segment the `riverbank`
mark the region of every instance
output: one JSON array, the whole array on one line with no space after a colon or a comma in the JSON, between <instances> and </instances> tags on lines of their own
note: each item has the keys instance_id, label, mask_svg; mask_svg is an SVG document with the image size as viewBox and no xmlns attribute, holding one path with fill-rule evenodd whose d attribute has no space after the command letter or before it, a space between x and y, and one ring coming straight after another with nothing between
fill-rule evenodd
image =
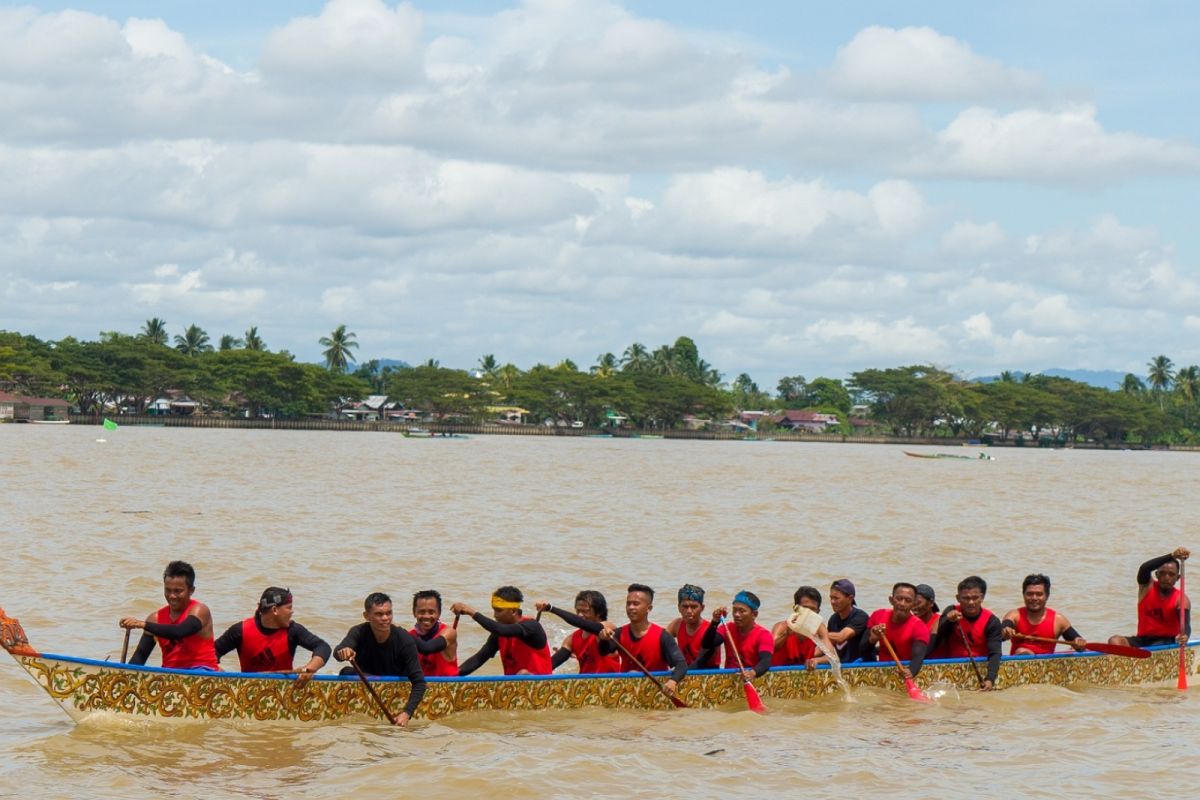
<instances>
[{"instance_id":1,"label":"riverbank","mask_svg":"<svg viewBox=\"0 0 1200 800\"><path fill-rule=\"evenodd\" d=\"M558 427L486 423L481 424L409 423L320 419L254 419L208 416L111 415L107 417L122 426L178 427L185 428L384 432L406 434L415 430L428 431L438 434L519 436L542 436L576 438L666 439L758 442L829 443L935 446L980 446L967 438L870 436L785 432L775 432L755 435L734 431L717 431L606 429ZM1079 442L1067 445L1065 449L1110 450L1154 450L1188 452L1200 451L1200 447L1189 445L1154 445ZM70 423L85 425L101 425L106 417L80 414L70 414ZM992 441L988 447L1020 447L1037 450L1039 443L1032 441Z\"/></svg>"}]
</instances>

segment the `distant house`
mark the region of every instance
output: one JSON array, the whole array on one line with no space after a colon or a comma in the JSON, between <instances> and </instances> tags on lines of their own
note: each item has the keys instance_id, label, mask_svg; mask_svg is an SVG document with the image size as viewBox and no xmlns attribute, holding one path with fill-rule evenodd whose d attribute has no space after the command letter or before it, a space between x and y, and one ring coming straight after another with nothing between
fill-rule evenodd
<instances>
[{"instance_id":1,"label":"distant house","mask_svg":"<svg viewBox=\"0 0 1200 800\"><path fill-rule=\"evenodd\" d=\"M183 393L177 390L168 390L167 395L156 399L146 405L145 414L152 416L164 416L168 415L187 416L194 414L198 410L199 404Z\"/></svg>"},{"instance_id":2,"label":"distant house","mask_svg":"<svg viewBox=\"0 0 1200 800\"><path fill-rule=\"evenodd\" d=\"M516 406L491 406L486 410L491 414L497 416L494 421L506 424L524 424L530 412L523 408Z\"/></svg>"},{"instance_id":3,"label":"distant house","mask_svg":"<svg viewBox=\"0 0 1200 800\"><path fill-rule=\"evenodd\" d=\"M4 393L0 393L0 422L40 422L44 421L55 422L68 422L69 402L60 399L24 396Z\"/></svg>"},{"instance_id":4,"label":"distant house","mask_svg":"<svg viewBox=\"0 0 1200 800\"><path fill-rule=\"evenodd\" d=\"M357 421L409 421L416 418L416 414L405 410L401 404L395 401L389 402L387 395L370 395L365 400L346 403L339 410L338 414L339 418Z\"/></svg>"},{"instance_id":5,"label":"distant house","mask_svg":"<svg viewBox=\"0 0 1200 800\"><path fill-rule=\"evenodd\" d=\"M837 415L789 409L769 416L767 419L777 427L793 431L800 430L816 433L822 433L829 427L837 425L839 421Z\"/></svg>"}]
</instances>

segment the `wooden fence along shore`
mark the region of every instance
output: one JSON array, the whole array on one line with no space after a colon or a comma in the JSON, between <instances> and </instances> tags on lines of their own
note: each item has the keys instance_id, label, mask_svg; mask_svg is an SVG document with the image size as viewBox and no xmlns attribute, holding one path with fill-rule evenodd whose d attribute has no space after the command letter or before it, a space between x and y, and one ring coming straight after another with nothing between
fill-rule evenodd
<instances>
[{"instance_id":1,"label":"wooden fence along shore","mask_svg":"<svg viewBox=\"0 0 1200 800\"><path fill-rule=\"evenodd\" d=\"M437 434L589 437L606 436L635 439L643 436L667 439L730 441L755 440L756 436L739 431L697 431L666 429L656 430L575 428L534 425L415 423L318 419L255 419L201 416L108 415L107 418L123 426L292 430L389 432L403 434L416 430ZM851 443L940 446L957 446L970 443L964 438L865 436L774 431L757 435L758 441ZM1104 449L1200 451L1200 447L1181 445L1156 445L1150 449L1138 444L1079 443L1069 445L1078 449ZM101 425L106 416L70 414L71 424ZM992 442L991 447L1019 447L1014 440ZM1024 447L1038 448L1037 442L1026 440Z\"/></svg>"}]
</instances>

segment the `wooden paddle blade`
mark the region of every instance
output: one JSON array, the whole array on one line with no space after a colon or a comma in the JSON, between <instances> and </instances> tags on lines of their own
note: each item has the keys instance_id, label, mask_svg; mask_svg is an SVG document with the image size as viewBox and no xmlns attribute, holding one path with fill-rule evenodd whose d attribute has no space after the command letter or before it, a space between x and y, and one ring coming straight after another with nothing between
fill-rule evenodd
<instances>
[{"instance_id":1,"label":"wooden paddle blade","mask_svg":"<svg viewBox=\"0 0 1200 800\"><path fill-rule=\"evenodd\" d=\"M749 680L744 680L743 685L749 709L760 714L764 714L768 711L762 702L756 689Z\"/></svg>"},{"instance_id":2,"label":"wooden paddle blade","mask_svg":"<svg viewBox=\"0 0 1200 800\"><path fill-rule=\"evenodd\" d=\"M1151 652L1144 649L1130 646L1118 645L1103 643L1093 643L1089 642L1084 649L1112 655L1143 659L1151 657Z\"/></svg>"},{"instance_id":3,"label":"wooden paddle blade","mask_svg":"<svg viewBox=\"0 0 1200 800\"><path fill-rule=\"evenodd\" d=\"M910 698L918 702L931 703L934 701L921 690L913 680L905 678L905 688Z\"/></svg>"}]
</instances>

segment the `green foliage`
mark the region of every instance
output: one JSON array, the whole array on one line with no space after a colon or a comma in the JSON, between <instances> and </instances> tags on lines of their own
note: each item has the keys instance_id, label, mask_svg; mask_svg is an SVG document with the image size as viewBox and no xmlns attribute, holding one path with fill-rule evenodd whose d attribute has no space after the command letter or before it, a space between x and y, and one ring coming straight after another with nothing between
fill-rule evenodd
<instances>
[{"instance_id":1,"label":"green foliage","mask_svg":"<svg viewBox=\"0 0 1200 800\"><path fill-rule=\"evenodd\" d=\"M423 410L442 420L451 416L466 420L474 420L482 418L491 400L487 385L464 370L449 369L434 365L426 365L396 370L389 373L386 380L386 391L389 398L402 404L405 408Z\"/></svg>"}]
</instances>

